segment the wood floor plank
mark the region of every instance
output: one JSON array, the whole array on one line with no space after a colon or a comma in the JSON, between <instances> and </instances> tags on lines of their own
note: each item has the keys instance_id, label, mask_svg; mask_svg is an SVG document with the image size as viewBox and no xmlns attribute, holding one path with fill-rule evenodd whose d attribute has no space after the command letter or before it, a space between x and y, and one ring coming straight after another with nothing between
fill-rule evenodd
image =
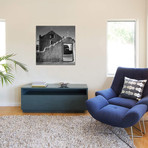
<instances>
[{"instance_id":1,"label":"wood floor plank","mask_svg":"<svg viewBox=\"0 0 148 148\"><path fill-rule=\"evenodd\" d=\"M66 116L64 115L70 116L85 115L89 115L89 113L88 112L82 113L23 113L21 109L21 107L0 107L0 116L9 115L57 115Z\"/></svg>"}]
</instances>

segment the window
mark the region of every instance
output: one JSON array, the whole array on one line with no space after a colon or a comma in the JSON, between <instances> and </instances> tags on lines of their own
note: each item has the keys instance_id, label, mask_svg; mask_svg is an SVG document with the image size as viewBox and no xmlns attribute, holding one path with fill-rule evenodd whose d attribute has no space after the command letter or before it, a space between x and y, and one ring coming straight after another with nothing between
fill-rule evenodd
<instances>
[{"instance_id":1,"label":"window","mask_svg":"<svg viewBox=\"0 0 148 148\"><path fill-rule=\"evenodd\" d=\"M54 34L50 34L49 36L49 40L50 39L54 38Z\"/></svg>"},{"instance_id":2,"label":"window","mask_svg":"<svg viewBox=\"0 0 148 148\"><path fill-rule=\"evenodd\" d=\"M117 67L121 66L122 67L136 67L136 21L108 21L107 24L107 73L108 75L112 75L115 74Z\"/></svg>"},{"instance_id":3,"label":"window","mask_svg":"<svg viewBox=\"0 0 148 148\"><path fill-rule=\"evenodd\" d=\"M6 21L0 20L0 56L1 56L5 55L6 51L6 35L5 26L5 22Z\"/></svg>"},{"instance_id":4,"label":"window","mask_svg":"<svg viewBox=\"0 0 148 148\"><path fill-rule=\"evenodd\" d=\"M6 46L6 40L5 35L6 37L5 26L5 21L1 20L0 21L0 56L4 56L6 52L6 48L5 50ZM0 71L3 71L5 69L0 65ZM3 64L6 62L4 61L3 60L0 64Z\"/></svg>"},{"instance_id":5,"label":"window","mask_svg":"<svg viewBox=\"0 0 148 148\"><path fill-rule=\"evenodd\" d=\"M63 62L72 62L74 60L73 55L73 45L70 43L64 43L63 46L64 53L63 54Z\"/></svg>"},{"instance_id":6,"label":"window","mask_svg":"<svg viewBox=\"0 0 148 148\"><path fill-rule=\"evenodd\" d=\"M64 44L64 54L73 54L72 45L73 44Z\"/></svg>"}]
</instances>

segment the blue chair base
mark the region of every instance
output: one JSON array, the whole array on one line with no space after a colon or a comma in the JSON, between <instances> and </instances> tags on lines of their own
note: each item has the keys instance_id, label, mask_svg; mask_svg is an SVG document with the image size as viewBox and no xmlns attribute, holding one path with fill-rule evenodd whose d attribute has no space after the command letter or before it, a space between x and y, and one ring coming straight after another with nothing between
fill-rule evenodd
<instances>
[{"instance_id":1,"label":"blue chair base","mask_svg":"<svg viewBox=\"0 0 148 148\"><path fill-rule=\"evenodd\" d=\"M103 123L108 124L112 126L120 127L125 128L130 127L137 123L145 113L147 110L147 105L143 104L139 104L132 107L133 108L124 107L122 106L109 103L109 101L102 96L100 95L99 95L95 97L86 101L86 104L88 111L92 116L94 118L97 120L98 120ZM119 97L118 99L120 99Z\"/></svg>"}]
</instances>

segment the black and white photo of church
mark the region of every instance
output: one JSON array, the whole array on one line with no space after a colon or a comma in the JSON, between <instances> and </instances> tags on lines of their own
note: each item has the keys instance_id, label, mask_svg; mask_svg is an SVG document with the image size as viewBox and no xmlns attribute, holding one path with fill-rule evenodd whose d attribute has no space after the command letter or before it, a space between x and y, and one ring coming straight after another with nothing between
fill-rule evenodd
<instances>
[{"instance_id":1,"label":"black and white photo of church","mask_svg":"<svg viewBox=\"0 0 148 148\"><path fill-rule=\"evenodd\" d=\"M75 65L75 26L36 26L36 64L39 65Z\"/></svg>"}]
</instances>

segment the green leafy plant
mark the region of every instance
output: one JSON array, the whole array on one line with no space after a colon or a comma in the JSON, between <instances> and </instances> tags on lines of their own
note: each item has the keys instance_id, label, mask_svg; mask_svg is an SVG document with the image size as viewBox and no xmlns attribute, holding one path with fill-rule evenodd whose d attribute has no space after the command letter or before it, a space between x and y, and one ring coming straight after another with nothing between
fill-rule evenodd
<instances>
[{"instance_id":1,"label":"green leafy plant","mask_svg":"<svg viewBox=\"0 0 148 148\"><path fill-rule=\"evenodd\" d=\"M14 79L13 69L12 65L8 64L7 61L9 61L14 64L15 68L17 67L15 66L18 66L22 68L23 70L27 72L28 70L25 64L22 63L17 61L12 58L13 56L14 58L15 54L11 54L4 56L0 57L0 80L3 87L4 82L6 85L10 83L11 85ZM7 62L4 62L5 61Z\"/></svg>"}]
</instances>

